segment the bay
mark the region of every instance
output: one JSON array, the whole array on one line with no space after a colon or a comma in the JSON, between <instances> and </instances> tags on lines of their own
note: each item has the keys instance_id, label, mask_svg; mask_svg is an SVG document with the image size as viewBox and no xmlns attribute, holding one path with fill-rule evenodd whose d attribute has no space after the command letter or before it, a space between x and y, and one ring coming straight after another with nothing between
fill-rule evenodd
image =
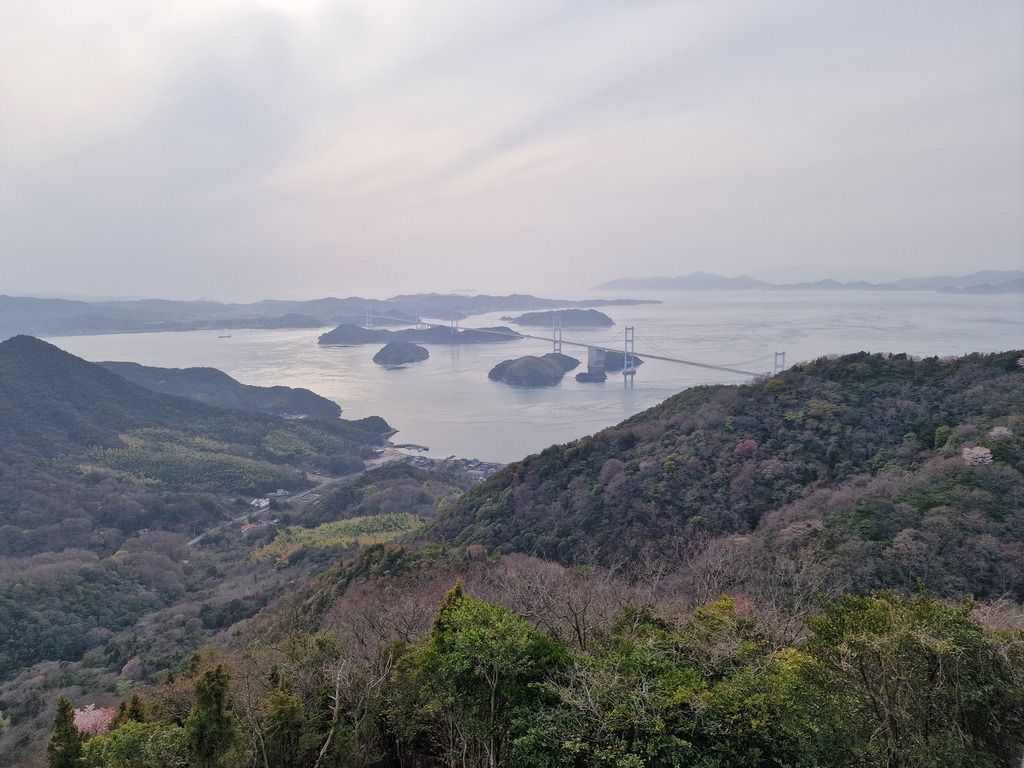
<instances>
[{"instance_id":1,"label":"bay","mask_svg":"<svg viewBox=\"0 0 1024 768\"><path fill-rule=\"evenodd\" d=\"M217 331L60 337L46 339L57 346L89 361L118 360L171 368L214 366L247 385L304 387L340 403L345 419L380 415L399 431L393 441L429 446L428 457L460 456L504 463L611 426L690 386L711 383L742 383L751 377L648 358L639 368L631 388L615 373L603 384L579 383L570 372L556 388L519 389L489 380L486 373L504 359L550 352L553 342L529 339L482 345L428 345L430 359L399 369L387 369L371 362L379 346L322 346L316 340L326 329L282 330ZM563 352L586 362L586 348L569 345L569 341L622 348L624 328L635 328L635 351L642 359L645 353L760 373L772 371L776 352L785 352L787 365L826 355L860 351L949 356L1024 348L1024 295L979 296L917 292L786 292L738 291L649 295L664 303L601 309L617 323L612 329L563 329ZM501 312L464 319L462 327L502 325ZM559 291L556 298L600 298L592 292ZM519 331L549 338L551 330L519 327Z\"/></svg>"}]
</instances>

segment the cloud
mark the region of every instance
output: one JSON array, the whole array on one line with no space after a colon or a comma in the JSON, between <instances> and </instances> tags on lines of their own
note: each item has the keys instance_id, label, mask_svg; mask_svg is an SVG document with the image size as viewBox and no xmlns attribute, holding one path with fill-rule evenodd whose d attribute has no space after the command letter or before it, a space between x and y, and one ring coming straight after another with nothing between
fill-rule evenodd
<instances>
[{"instance_id":1,"label":"cloud","mask_svg":"<svg viewBox=\"0 0 1024 768\"><path fill-rule=\"evenodd\" d=\"M42 0L0 7L0 250L18 257L3 279L11 288L226 297L344 292L391 293L475 284L485 288L515 263L516 288L551 281L586 285L627 274L674 274L697 268L736 273L775 263L851 263L949 273L971 252L988 267L1014 267L1024 246L1024 57L1015 32L1024 21L1020 5L994 0L982 12L961 2L824 4L790 0L774 4L526 0L515 4L242 0L143 4L122 0Z\"/></svg>"}]
</instances>

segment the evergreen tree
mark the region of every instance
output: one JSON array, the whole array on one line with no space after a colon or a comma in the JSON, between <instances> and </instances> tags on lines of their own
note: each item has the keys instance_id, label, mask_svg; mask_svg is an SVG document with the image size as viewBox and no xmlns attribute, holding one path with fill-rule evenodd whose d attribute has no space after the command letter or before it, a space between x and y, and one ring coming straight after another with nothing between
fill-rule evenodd
<instances>
[{"instance_id":1,"label":"evergreen tree","mask_svg":"<svg viewBox=\"0 0 1024 768\"><path fill-rule=\"evenodd\" d=\"M392 690L392 715L399 739L426 755L449 761L457 759L492 768L509 763L503 755L514 736L515 711L532 706L544 692L541 680L564 663L564 650L554 641L540 634L531 624L502 607L469 597L457 583L439 605L431 631L419 647L410 650L399 660Z\"/></svg>"},{"instance_id":2,"label":"evergreen tree","mask_svg":"<svg viewBox=\"0 0 1024 768\"><path fill-rule=\"evenodd\" d=\"M299 768L304 765L308 765L310 761L303 759L301 740L305 718L301 702L295 697L282 690L278 690L264 702L264 745L267 762L279 768Z\"/></svg>"},{"instance_id":3,"label":"evergreen tree","mask_svg":"<svg viewBox=\"0 0 1024 768\"><path fill-rule=\"evenodd\" d=\"M138 694L134 694L129 702L122 702L118 707L118 711L110 725L110 730L114 730L126 722L145 722L143 704Z\"/></svg>"},{"instance_id":4,"label":"evergreen tree","mask_svg":"<svg viewBox=\"0 0 1024 768\"><path fill-rule=\"evenodd\" d=\"M79 765L83 742L82 735L74 724L74 709L72 705L65 697L61 696L58 702L54 724L55 724L53 735L47 747L48 765L52 768L74 768Z\"/></svg>"},{"instance_id":5,"label":"evergreen tree","mask_svg":"<svg viewBox=\"0 0 1024 768\"><path fill-rule=\"evenodd\" d=\"M185 726L189 748L193 757L194 764L200 768L212 768L228 750L234 738L234 725L229 704L229 686L230 676L223 664L218 664L215 668L206 670L196 684L195 691L196 700Z\"/></svg>"}]
</instances>

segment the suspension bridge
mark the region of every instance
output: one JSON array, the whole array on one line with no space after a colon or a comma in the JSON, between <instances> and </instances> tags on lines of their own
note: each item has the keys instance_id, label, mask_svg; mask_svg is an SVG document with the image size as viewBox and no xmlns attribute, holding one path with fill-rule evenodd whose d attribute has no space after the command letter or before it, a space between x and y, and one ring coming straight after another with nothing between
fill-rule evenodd
<instances>
[{"instance_id":1,"label":"suspension bridge","mask_svg":"<svg viewBox=\"0 0 1024 768\"><path fill-rule=\"evenodd\" d=\"M722 365L684 359L659 348L649 340L645 340L662 355L647 351L637 352L635 348L636 326L625 326L621 334L606 344L568 340L563 337L561 322L556 316L550 337L491 328L460 329L458 318L453 314L449 323L433 323L417 318L415 324L417 328L438 327L450 327L452 331L469 330L480 333L490 333L511 338L529 339L550 342L554 353L561 354L563 345L586 348L588 352L588 371L604 374L604 356L609 352L623 354L622 375L627 386L632 386L639 359L649 359L752 377L777 374L786 368L785 352L775 352L757 359L733 365ZM374 315L368 307L365 314L364 327L373 328L373 319L405 323L410 323L409 318L404 318ZM753 371L739 368L738 365L749 365L772 360L770 371ZM610 346L619 336L623 337L621 347Z\"/></svg>"}]
</instances>

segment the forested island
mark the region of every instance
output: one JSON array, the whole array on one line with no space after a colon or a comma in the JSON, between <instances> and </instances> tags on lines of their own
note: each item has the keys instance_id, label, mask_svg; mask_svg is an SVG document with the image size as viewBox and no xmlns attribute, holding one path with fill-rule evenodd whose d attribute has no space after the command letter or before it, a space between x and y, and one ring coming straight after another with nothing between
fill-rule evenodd
<instances>
[{"instance_id":1,"label":"forested island","mask_svg":"<svg viewBox=\"0 0 1024 768\"><path fill-rule=\"evenodd\" d=\"M565 374L578 366L581 362L567 355L556 353L548 353L542 356L527 356L503 361L492 368L487 375L490 379L517 386L529 387L542 386L553 386L559 383Z\"/></svg>"},{"instance_id":2,"label":"forested island","mask_svg":"<svg viewBox=\"0 0 1024 768\"><path fill-rule=\"evenodd\" d=\"M452 345L488 343L497 343L519 339L522 335L511 329L503 326L474 329L461 329L436 325L424 328L409 328L396 330L368 328L352 324L343 324L317 338L320 345L355 345L398 341L418 344L431 343Z\"/></svg>"},{"instance_id":3,"label":"forested island","mask_svg":"<svg viewBox=\"0 0 1024 768\"><path fill-rule=\"evenodd\" d=\"M816 360L746 385L692 387L612 428L525 458L478 484L442 460L427 470L396 463L315 487L328 455L378 456L388 426L383 422L289 422L154 393L38 341L22 338L0 343L1 514L0 607L0 763L5 765L438 766L843 766L1018 766L1024 746L1024 379L1023 352L924 359L863 353ZM270 512L245 515L250 496L269 493Z\"/></svg>"},{"instance_id":4,"label":"forested island","mask_svg":"<svg viewBox=\"0 0 1024 768\"><path fill-rule=\"evenodd\" d=\"M574 309L527 313L514 317L503 317L503 321L521 325L544 327L550 328L556 323L566 327L586 328L607 327L613 326L614 322L608 315L593 309Z\"/></svg>"}]
</instances>

